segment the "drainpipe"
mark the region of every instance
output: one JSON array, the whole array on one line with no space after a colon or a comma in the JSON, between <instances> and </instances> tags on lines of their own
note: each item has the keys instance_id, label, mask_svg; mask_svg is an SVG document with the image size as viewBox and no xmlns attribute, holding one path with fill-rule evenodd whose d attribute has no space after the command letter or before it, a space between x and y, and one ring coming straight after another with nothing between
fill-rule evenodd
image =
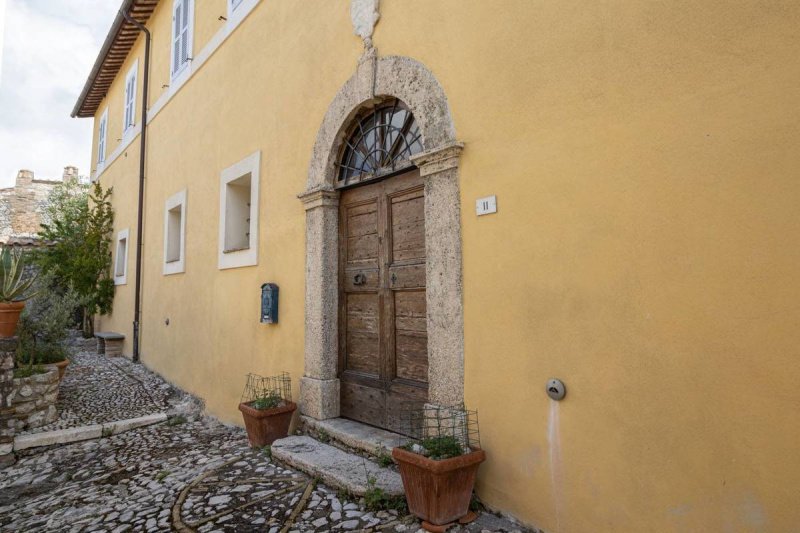
<instances>
[{"instance_id":1,"label":"drainpipe","mask_svg":"<svg viewBox=\"0 0 800 533\"><path fill-rule=\"evenodd\" d=\"M138 363L140 359L139 346L139 336L141 307L141 273L143 238L143 204L144 198L146 146L147 113L149 78L149 64L151 35L147 28L128 14L126 10L120 12L127 22L135 26L145 34L145 49L142 99L140 145L139 180L138 201L136 259L135 282L135 296L133 330L133 361Z\"/></svg>"}]
</instances>

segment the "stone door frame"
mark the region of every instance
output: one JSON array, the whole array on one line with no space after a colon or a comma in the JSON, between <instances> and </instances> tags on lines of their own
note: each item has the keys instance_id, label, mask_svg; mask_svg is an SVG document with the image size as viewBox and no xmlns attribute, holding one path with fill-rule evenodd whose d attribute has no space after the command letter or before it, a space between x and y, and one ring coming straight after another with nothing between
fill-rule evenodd
<instances>
[{"instance_id":1,"label":"stone door frame","mask_svg":"<svg viewBox=\"0 0 800 533\"><path fill-rule=\"evenodd\" d=\"M407 57L392 56L377 58L373 49L360 60L355 74L342 86L327 111L318 133L309 167L307 190L298 195L306 211L305 361L304 374L300 381L300 407L303 414L319 420L338 417L340 413L340 385L338 377L338 216L339 193L334 187L337 161L347 128L359 111L386 97L396 97L405 103L413 114L421 130L424 151L411 157L424 179L427 307L429 403L450 406L462 403L464 394L462 249L458 163L464 146L457 141L448 102L441 86L430 71L418 61Z\"/></svg>"}]
</instances>

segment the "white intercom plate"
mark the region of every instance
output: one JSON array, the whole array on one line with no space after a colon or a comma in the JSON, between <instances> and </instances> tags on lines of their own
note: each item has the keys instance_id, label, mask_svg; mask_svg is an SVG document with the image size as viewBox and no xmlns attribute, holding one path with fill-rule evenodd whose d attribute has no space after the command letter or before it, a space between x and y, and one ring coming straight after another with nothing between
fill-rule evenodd
<instances>
[{"instance_id":1,"label":"white intercom plate","mask_svg":"<svg viewBox=\"0 0 800 533\"><path fill-rule=\"evenodd\" d=\"M481 198L476 201L476 212L478 216L489 214L497 212L497 206L496 195L486 196L488 197Z\"/></svg>"}]
</instances>

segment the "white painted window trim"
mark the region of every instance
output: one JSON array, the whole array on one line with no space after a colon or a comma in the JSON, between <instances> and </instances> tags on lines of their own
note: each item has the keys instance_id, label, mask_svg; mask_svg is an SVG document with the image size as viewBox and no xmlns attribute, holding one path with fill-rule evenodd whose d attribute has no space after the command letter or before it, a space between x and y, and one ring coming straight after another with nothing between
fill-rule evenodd
<instances>
[{"instance_id":1,"label":"white painted window trim","mask_svg":"<svg viewBox=\"0 0 800 533\"><path fill-rule=\"evenodd\" d=\"M187 190L184 189L168 198L165 203L164 224L164 238L163 275L169 275L185 272L185 247L186 225L187 201ZM179 259L174 261L168 261L169 231L169 212L177 207L180 207L181 222L179 230L180 236Z\"/></svg>"},{"instance_id":2,"label":"white painted window trim","mask_svg":"<svg viewBox=\"0 0 800 533\"><path fill-rule=\"evenodd\" d=\"M227 0L227 19L230 20L237 13L238 9L243 2L243 0Z\"/></svg>"},{"instance_id":3,"label":"white painted window trim","mask_svg":"<svg viewBox=\"0 0 800 533\"><path fill-rule=\"evenodd\" d=\"M107 132L108 126L108 107L106 107L101 115L98 128L97 165L97 173L100 173L106 161L107 141L108 136Z\"/></svg>"},{"instance_id":4,"label":"white painted window trim","mask_svg":"<svg viewBox=\"0 0 800 533\"><path fill-rule=\"evenodd\" d=\"M175 84L182 85L191 74L191 64L193 60L193 38L195 17L194 0L173 0L172 15L172 23L170 29L170 75L171 85ZM187 39L187 60L176 68L175 61L175 14L177 6L182 3L188 6Z\"/></svg>"},{"instance_id":5,"label":"white painted window trim","mask_svg":"<svg viewBox=\"0 0 800 533\"><path fill-rule=\"evenodd\" d=\"M171 80L168 90L163 92L152 106L148 108L147 121L148 126L157 117L160 112L172 99L192 76L213 56L216 51L263 0L243 0L234 11L235 15L227 20L225 24L219 29L199 52L193 56L188 68L183 70L177 78ZM98 166L91 178L93 182L98 180L104 170L110 166L118 157L124 153L140 131L142 124L137 124L135 129L129 138L123 139L107 157L104 165Z\"/></svg>"},{"instance_id":6,"label":"white painted window trim","mask_svg":"<svg viewBox=\"0 0 800 533\"><path fill-rule=\"evenodd\" d=\"M259 193L260 171L260 151L256 151L237 163L223 170L221 174L220 187L219 231L218 252L218 269L226 269L257 265L259 241L258 231L259 223ZM250 245L248 249L225 252L226 214L228 183L248 174L249 172L251 176L249 238Z\"/></svg>"},{"instance_id":7,"label":"white painted window trim","mask_svg":"<svg viewBox=\"0 0 800 533\"><path fill-rule=\"evenodd\" d=\"M131 244L129 237L129 228L126 228L118 233L115 243L114 260L113 265L114 281L115 285L123 285L127 284L127 275L128 257ZM123 259L123 275L117 275L117 269L119 249L119 244L124 239L126 244Z\"/></svg>"},{"instance_id":8,"label":"white painted window trim","mask_svg":"<svg viewBox=\"0 0 800 533\"><path fill-rule=\"evenodd\" d=\"M137 58L125 77L125 91L123 105L123 139L131 134L135 128L136 124L136 105L138 66L138 58ZM130 121L128 124L128 109L129 103L131 107ZM129 87L132 87L132 94L129 94ZM134 83L131 85L131 80Z\"/></svg>"}]
</instances>

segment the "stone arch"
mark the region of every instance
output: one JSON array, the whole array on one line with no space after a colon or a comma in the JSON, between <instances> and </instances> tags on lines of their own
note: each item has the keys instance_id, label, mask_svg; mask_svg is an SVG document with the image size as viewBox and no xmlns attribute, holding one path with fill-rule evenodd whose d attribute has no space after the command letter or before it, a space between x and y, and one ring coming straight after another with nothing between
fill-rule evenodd
<instances>
[{"instance_id":1,"label":"stone arch","mask_svg":"<svg viewBox=\"0 0 800 533\"><path fill-rule=\"evenodd\" d=\"M340 89L325 114L315 142L309 167L306 191L298 195L306 210L305 370L300 383L300 406L303 414L319 419L339 417L338 342L338 192L334 188L337 158L351 120L367 106L384 97L396 97L403 101L414 115L422 133L423 152L411 157L425 181L427 308L429 377L429 401L441 405L453 405L463 401L463 342L462 269L458 164L463 145L457 142L449 105L443 89L432 73L420 62L408 57L393 56L377 58L372 50L362 57L354 74Z\"/></svg>"},{"instance_id":2,"label":"stone arch","mask_svg":"<svg viewBox=\"0 0 800 533\"><path fill-rule=\"evenodd\" d=\"M443 89L431 72L421 63L411 58L396 56L377 58L373 56L362 59L355 73L341 88L327 110L317 136L309 166L307 188L311 190L333 184L336 160L347 127L358 112L381 97L396 97L405 103L413 113L421 129L425 151L456 143L455 128L452 120L448 102Z\"/></svg>"}]
</instances>

